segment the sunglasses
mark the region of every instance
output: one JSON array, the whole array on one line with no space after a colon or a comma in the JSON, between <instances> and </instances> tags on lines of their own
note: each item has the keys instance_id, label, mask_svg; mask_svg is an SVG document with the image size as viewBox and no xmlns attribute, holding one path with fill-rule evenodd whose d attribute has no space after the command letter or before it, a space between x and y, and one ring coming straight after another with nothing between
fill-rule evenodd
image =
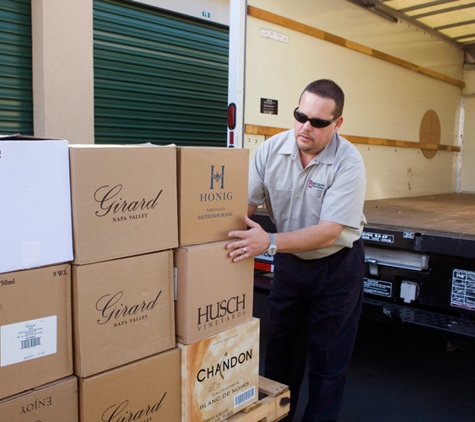
<instances>
[{"instance_id":1,"label":"sunglasses","mask_svg":"<svg viewBox=\"0 0 475 422\"><path fill-rule=\"evenodd\" d=\"M311 125L312 126L316 128L323 128L328 126L335 121L338 117L336 117L331 120L325 120L318 118L310 118L306 115L298 111L298 107L294 110L293 114L295 119L299 122L303 124L309 121Z\"/></svg>"}]
</instances>

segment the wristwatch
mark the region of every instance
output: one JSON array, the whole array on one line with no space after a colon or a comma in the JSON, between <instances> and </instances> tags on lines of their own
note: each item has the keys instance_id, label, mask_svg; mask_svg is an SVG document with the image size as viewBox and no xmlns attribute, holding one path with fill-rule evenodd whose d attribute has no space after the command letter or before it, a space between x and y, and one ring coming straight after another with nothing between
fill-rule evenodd
<instances>
[{"instance_id":1,"label":"wristwatch","mask_svg":"<svg viewBox=\"0 0 475 422\"><path fill-rule=\"evenodd\" d=\"M277 245L275 239L275 237L273 233L269 233L270 238L270 242L269 246L267 250L267 254L271 256L275 255L277 252Z\"/></svg>"}]
</instances>

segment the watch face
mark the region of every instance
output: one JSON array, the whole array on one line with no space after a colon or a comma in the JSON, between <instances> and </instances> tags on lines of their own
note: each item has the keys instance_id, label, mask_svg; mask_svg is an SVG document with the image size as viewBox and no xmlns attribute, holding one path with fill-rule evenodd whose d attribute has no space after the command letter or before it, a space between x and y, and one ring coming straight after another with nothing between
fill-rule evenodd
<instances>
[{"instance_id":1,"label":"watch face","mask_svg":"<svg viewBox=\"0 0 475 422\"><path fill-rule=\"evenodd\" d=\"M267 250L267 254L273 256L271 255L275 255L277 253L277 249L275 247L271 247Z\"/></svg>"}]
</instances>

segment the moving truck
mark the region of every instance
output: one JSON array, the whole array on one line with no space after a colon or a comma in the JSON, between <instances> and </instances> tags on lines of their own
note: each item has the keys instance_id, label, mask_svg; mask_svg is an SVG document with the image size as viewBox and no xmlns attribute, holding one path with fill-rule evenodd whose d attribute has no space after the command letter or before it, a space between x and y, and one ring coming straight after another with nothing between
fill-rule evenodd
<instances>
[{"instance_id":1,"label":"moving truck","mask_svg":"<svg viewBox=\"0 0 475 422\"><path fill-rule=\"evenodd\" d=\"M25 105L30 117L24 118L15 99L0 104L0 132L18 131L37 136L66 139L72 143L125 142L183 142L185 135L197 146L211 139L211 122L203 132L201 116L208 93L221 97L221 90L208 88L191 99L190 93L205 85L194 76L180 77L164 60L176 58L175 53L148 51L150 30L141 30L153 16L150 28L163 29L170 20L166 40L179 40L178 29L191 36L177 49L197 63L208 66L214 56L216 72L228 70L228 86L221 75L219 85L228 88L229 115L225 134L226 99L218 109L210 106L211 118L224 115L219 127L221 145L249 149L251 158L257 146L274 134L294 126L293 111L298 103L298 96L308 82L321 78L334 79L346 93L344 122L339 133L353 143L361 153L367 169L366 213L369 220L363 237L367 248L366 300L365 313L389 321L402 321L405 325L430 329L450 337L474 338L474 257L475 123L475 59L473 39L456 35L464 25L438 23L448 28L438 31L427 25L433 17L440 18L443 8L462 13L460 20L470 21L475 8L465 2L441 2L401 0L209 0L178 2L167 0L101 0L77 3L55 0L38 2L8 2L9 11L27 24L16 28L25 38L4 34L12 43L0 43L0 48L29 53L21 85L16 58L6 74L7 81L0 89L6 100L13 90L23 99L24 88L30 93ZM124 77L122 82L137 89L134 94L140 102L152 95L149 87L168 74L174 81L162 84L153 95L159 96L181 83L185 93L174 97L159 119L158 106L150 106L150 113L132 111L132 95L111 75L130 67L151 78L151 85L139 76ZM126 41L122 18L134 18L134 41ZM213 87L218 82L211 70L204 77ZM226 38L229 29L229 64L223 51ZM215 43L205 42L201 32L215 34ZM20 121L29 120L27 127L13 126L13 116ZM127 118L111 119L119 109ZM161 59L148 67L150 57ZM260 274L256 275L256 286L262 285ZM113 44L103 37L108 34L115 40ZM191 130L184 131L185 122L191 123ZM269 265L258 258L256 265ZM10 10L13 3L19 10Z\"/></svg>"},{"instance_id":2,"label":"moving truck","mask_svg":"<svg viewBox=\"0 0 475 422\"><path fill-rule=\"evenodd\" d=\"M292 111L298 104L298 97L307 83L318 78L334 79L342 88L346 97L343 124L339 133L355 145L363 157L367 171L367 191L364 211L368 221L363 234L366 252L364 316L444 336L451 345L475 339L475 194L475 107L473 62L468 48L401 18L401 13L391 20L371 12L357 1L327 0L284 2L249 0L246 37L246 75L244 147L252 149L274 134L293 127ZM255 260L255 289L267 292L272 282L272 260L264 254ZM269 231L275 230L265 210L260 208L253 218ZM382 3L389 5L396 2L371 2Z\"/></svg>"}]
</instances>

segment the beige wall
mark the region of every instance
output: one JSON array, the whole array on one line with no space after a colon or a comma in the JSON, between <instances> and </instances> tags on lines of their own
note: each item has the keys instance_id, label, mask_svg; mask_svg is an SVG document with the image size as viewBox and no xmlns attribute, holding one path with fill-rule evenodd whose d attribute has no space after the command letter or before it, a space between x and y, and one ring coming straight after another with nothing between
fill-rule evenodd
<instances>
[{"instance_id":1,"label":"beige wall","mask_svg":"<svg viewBox=\"0 0 475 422\"><path fill-rule=\"evenodd\" d=\"M296 107L299 94L308 82L320 78L334 79L345 91L346 101L343 125L339 133L355 136L418 142L421 120L427 110L436 110L441 124L441 145L459 145L459 117L462 88L347 48L249 16L247 27L246 88L245 124L278 127L293 127L292 109ZM270 0L249 0L250 5L275 13L362 45L369 47L459 80L463 79L463 51L404 24L389 22L349 2L341 0L297 0L290 2ZM457 161L459 154L440 150L433 159L426 159L419 149L358 145L366 164L368 175L367 199L409 196L453 192L457 185ZM279 112L278 116L259 113L260 98L271 98L279 101ZM266 38L260 33L263 28L278 33L284 42ZM245 138L252 139L252 135L246 134Z\"/></svg>"},{"instance_id":2,"label":"beige wall","mask_svg":"<svg viewBox=\"0 0 475 422\"><path fill-rule=\"evenodd\" d=\"M34 136L68 139L72 143L94 143L94 98L93 55L92 0L76 0L72 1L56 0L33 0L32 5L33 70Z\"/></svg>"}]
</instances>

